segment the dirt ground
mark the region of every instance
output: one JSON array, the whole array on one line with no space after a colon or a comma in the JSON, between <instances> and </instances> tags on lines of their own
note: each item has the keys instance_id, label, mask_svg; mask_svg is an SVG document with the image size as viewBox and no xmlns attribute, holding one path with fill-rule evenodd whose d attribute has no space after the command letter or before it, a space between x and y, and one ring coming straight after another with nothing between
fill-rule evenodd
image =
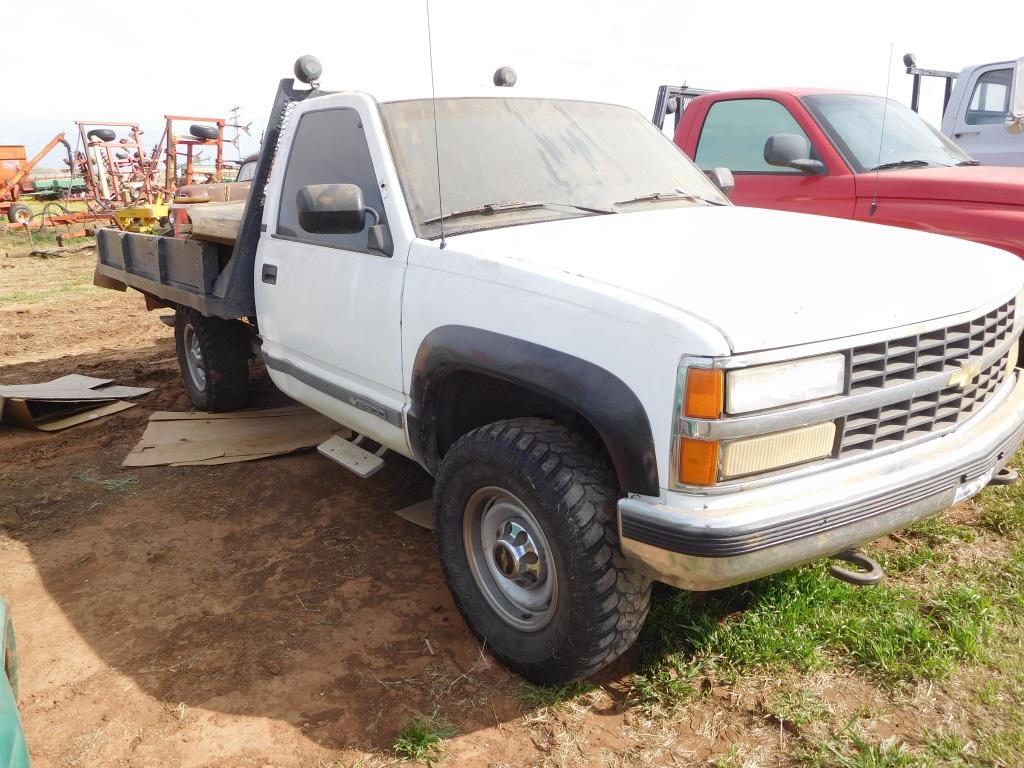
<instances>
[{"instance_id":1,"label":"dirt ground","mask_svg":"<svg viewBox=\"0 0 1024 768\"><path fill-rule=\"evenodd\" d=\"M445 588L430 533L394 516L394 510L429 497L431 480L416 465L392 454L383 472L362 481L313 451L231 466L125 469L120 466L154 410L192 410L179 378L171 330L145 309L140 294L96 289L89 284L95 256L90 251L55 259L29 258L0 244L0 383L40 382L71 372L109 378L120 384L155 388L136 408L55 434L0 428L0 592L11 604L22 662L19 706L36 768L83 766L329 767L398 763L392 744L414 717L431 717L457 732L444 745L439 764L464 766L575 765L734 765L735 744L744 743L744 766L791 765L781 724L765 718L762 702L779 681L771 676L749 676L739 685L712 688L668 721L647 721L624 701L636 660L630 653L603 674L591 692L555 707L492 660L465 627ZM807 682L843 716L870 708L885 713L873 731L883 737L956 716L952 695L924 685L897 707L859 679L840 674ZM264 377L257 383L256 405L276 404L282 398Z\"/></svg>"},{"instance_id":2,"label":"dirt ground","mask_svg":"<svg viewBox=\"0 0 1024 768\"><path fill-rule=\"evenodd\" d=\"M96 289L84 282L95 257L91 252L50 260L0 255L0 298L0 335L0 383L36 382L75 372L155 389L129 411L53 434L0 429L0 591L11 604L21 653L20 707L34 765L313 766L387 761L396 735L416 715L438 716L459 730L446 752L459 765L524 764L540 755L520 702L522 683L491 660L464 626L446 591L430 535L391 512L430 496L430 478L411 462L390 455L386 469L365 482L313 452L221 467L121 469L120 463L140 436L153 410L192 410L179 379L171 330L145 309L140 295ZM604 745L619 746L621 716L612 710L587 725ZM271 404L279 396L264 380L256 403Z\"/></svg>"}]
</instances>

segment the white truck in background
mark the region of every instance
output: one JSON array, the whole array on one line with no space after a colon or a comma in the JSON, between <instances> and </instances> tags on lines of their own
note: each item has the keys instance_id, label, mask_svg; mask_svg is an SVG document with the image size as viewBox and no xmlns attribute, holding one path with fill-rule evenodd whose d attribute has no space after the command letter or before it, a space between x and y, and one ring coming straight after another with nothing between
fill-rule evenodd
<instances>
[{"instance_id":1,"label":"white truck in background","mask_svg":"<svg viewBox=\"0 0 1024 768\"><path fill-rule=\"evenodd\" d=\"M945 81L943 112L940 129L973 158L984 165L1009 166L1024 166L1024 58L970 66L958 72L917 68L914 55L908 53L903 58L907 73L913 77L911 108L918 111L922 77L934 77Z\"/></svg>"},{"instance_id":2,"label":"white truck in background","mask_svg":"<svg viewBox=\"0 0 1024 768\"><path fill-rule=\"evenodd\" d=\"M423 467L434 479L434 537L453 601L490 653L533 682L553 684L586 677L621 655L637 637L647 613L652 579L693 590L714 590L837 554L878 570L851 549L971 497L1002 471L1024 439L1024 383L1015 366L1024 317L1024 262L1003 250L948 237L835 219L734 206L647 118L624 106L554 99L478 97L379 102L366 93L320 91L318 61L303 57L295 72L311 89L282 80L234 245L109 230L98 232L99 282L142 291L150 308L174 307L177 351L186 389L197 407L213 411L245 406L249 357L262 356L274 383L287 394Z\"/></svg>"}]
</instances>

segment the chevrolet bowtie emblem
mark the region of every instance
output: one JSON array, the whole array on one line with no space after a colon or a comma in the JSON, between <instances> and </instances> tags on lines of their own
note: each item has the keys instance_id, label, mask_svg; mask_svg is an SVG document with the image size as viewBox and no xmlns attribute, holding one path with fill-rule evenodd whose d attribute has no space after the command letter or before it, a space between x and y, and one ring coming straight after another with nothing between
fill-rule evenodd
<instances>
[{"instance_id":1,"label":"chevrolet bowtie emblem","mask_svg":"<svg viewBox=\"0 0 1024 768\"><path fill-rule=\"evenodd\" d=\"M961 368L950 375L948 386L955 387L962 389L980 375L981 371L981 365L977 362L965 363Z\"/></svg>"}]
</instances>

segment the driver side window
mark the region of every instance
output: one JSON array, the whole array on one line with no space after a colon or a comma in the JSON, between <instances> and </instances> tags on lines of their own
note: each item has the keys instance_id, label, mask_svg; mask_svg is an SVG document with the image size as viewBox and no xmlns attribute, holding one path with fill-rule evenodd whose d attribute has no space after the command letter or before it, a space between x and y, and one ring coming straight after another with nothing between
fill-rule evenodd
<instances>
[{"instance_id":1,"label":"driver side window","mask_svg":"<svg viewBox=\"0 0 1024 768\"><path fill-rule=\"evenodd\" d=\"M368 251L369 228L353 234L323 234L304 231L298 222L297 195L304 186L318 184L354 184L360 187L366 206L374 209L380 217L380 224L387 230L386 216L359 112L350 108L339 108L306 113L301 118L295 131L283 181L276 234L291 239L350 250Z\"/></svg>"},{"instance_id":2,"label":"driver side window","mask_svg":"<svg viewBox=\"0 0 1024 768\"><path fill-rule=\"evenodd\" d=\"M769 165L764 158L764 145L771 135L783 133L799 135L809 142L811 159L820 159L806 135L786 107L771 99L734 99L716 102L711 107L704 121L697 147L695 162L702 169L725 167L736 173L787 174L800 175L800 170Z\"/></svg>"},{"instance_id":3,"label":"driver side window","mask_svg":"<svg viewBox=\"0 0 1024 768\"><path fill-rule=\"evenodd\" d=\"M969 125L996 124L1003 122L1011 108L1009 103L1012 74L1012 69L1001 69L986 72L979 77L973 91L965 122Z\"/></svg>"}]
</instances>

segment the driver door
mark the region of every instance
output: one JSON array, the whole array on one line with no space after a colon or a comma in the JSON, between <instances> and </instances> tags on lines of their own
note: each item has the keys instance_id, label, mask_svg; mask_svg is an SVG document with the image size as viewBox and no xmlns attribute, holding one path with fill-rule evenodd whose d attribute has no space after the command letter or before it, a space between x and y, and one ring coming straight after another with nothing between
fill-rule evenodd
<instances>
[{"instance_id":1,"label":"driver door","mask_svg":"<svg viewBox=\"0 0 1024 768\"><path fill-rule=\"evenodd\" d=\"M405 249L395 249L382 189L391 188L380 175L370 148L384 146L379 123L372 120L358 97L321 97L307 104L318 108L299 111L287 158L279 158L273 173L281 175L274 206L269 205L257 255L255 287L264 358L275 384L290 395L358 431L365 431L390 447L405 448L401 415L404 404L400 330L402 282L405 268ZM304 231L298 221L297 195L304 186L329 183L359 185L366 205L377 212L383 231L383 248L376 248L368 227L356 234L320 234Z\"/></svg>"},{"instance_id":2,"label":"driver door","mask_svg":"<svg viewBox=\"0 0 1024 768\"><path fill-rule=\"evenodd\" d=\"M825 175L811 176L794 169L771 166L764 160L764 146L770 135L782 133L795 134L804 138L810 148L810 159L822 160L823 155L787 107L778 101L767 98L740 98L714 101L705 115L696 149L695 161L702 170L726 166L734 174L735 186L730 198L737 205L852 218L854 210L854 188L852 176L847 172L830 167Z\"/></svg>"}]
</instances>

